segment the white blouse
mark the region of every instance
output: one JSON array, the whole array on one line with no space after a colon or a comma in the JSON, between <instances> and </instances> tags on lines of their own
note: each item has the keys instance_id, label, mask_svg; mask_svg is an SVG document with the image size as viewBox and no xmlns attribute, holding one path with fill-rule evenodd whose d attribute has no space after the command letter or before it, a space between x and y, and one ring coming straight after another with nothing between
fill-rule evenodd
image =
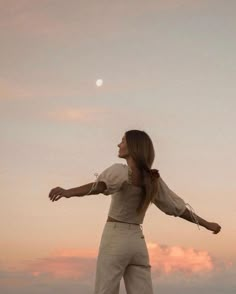
<instances>
[{"instance_id":1,"label":"white blouse","mask_svg":"<svg viewBox=\"0 0 236 294\"><path fill-rule=\"evenodd\" d=\"M131 184L129 178L129 173L130 169L128 165L119 163L115 163L109 167L104 170L97 178L93 186L87 195L89 195L97 186L98 182L102 181L106 183L107 189L102 193L105 195L111 195L111 202L109 211L107 215L118 220L130 223L142 224L144 219L145 213L138 215L136 211L141 199L143 191L142 188ZM173 192L166 184L161 177L158 180L159 184L158 188L159 192L153 202L160 210L169 215L180 216L185 210L189 204L185 203L185 201ZM196 220L192 212L192 217Z\"/></svg>"}]
</instances>

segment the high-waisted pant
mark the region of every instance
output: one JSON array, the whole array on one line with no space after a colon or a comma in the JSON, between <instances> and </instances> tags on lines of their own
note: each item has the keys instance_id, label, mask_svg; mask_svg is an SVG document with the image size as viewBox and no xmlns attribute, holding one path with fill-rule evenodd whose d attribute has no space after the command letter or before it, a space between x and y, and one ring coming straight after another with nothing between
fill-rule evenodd
<instances>
[{"instance_id":1,"label":"high-waisted pant","mask_svg":"<svg viewBox=\"0 0 236 294\"><path fill-rule=\"evenodd\" d=\"M149 256L145 240L142 229L139 225L115 222L106 222L103 231L99 248L99 251L97 259L96 274L95 287L94 294L119 294L120 282L122 277L124 278L124 282L127 294L153 294L151 275L151 267L149 263Z\"/></svg>"}]
</instances>

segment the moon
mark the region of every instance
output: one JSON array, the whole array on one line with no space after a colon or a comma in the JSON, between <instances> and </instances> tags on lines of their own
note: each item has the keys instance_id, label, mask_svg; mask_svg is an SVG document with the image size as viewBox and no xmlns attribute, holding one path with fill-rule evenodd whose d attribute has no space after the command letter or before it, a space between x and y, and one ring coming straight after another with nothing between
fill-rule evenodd
<instances>
[{"instance_id":1,"label":"moon","mask_svg":"<svg viewBox=\"0 0 236 294\"><path fill-rule=\"evenodd\" d=\"M103 80L101 79L97 79L96 84L97 87L101 87L103 84Z\"/></svg>"}]
</instances>

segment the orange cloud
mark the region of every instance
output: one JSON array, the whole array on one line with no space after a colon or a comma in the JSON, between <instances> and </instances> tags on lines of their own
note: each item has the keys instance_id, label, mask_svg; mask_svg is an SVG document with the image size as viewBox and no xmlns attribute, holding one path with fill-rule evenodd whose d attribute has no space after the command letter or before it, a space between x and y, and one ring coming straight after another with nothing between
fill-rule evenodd
<instances>
[{"instance_id":1,"label":"orange cloud","mask_svg":"<svg viewBox=\"0 0 236 294\"><path fill-rule=\"evenodd\" d=\"M26 264L26 266L24 270L36 278L42 277L47 278L71 279L85 281L90 281L92 275L94 275L95 271L97 253L97 249L87 249L64 248L60 249L57 249L51 253L49 257L45 258L41 258L33 261Z\"/></svg>"},{"instance_id":2,"label":"orange cloud","mask_svg":"<svg viewBox=\"0 0 236 294\"><path fill-rule=\"evenodd\" d=\"M67 107L69 108L65 108L53 111L47 113L47 117L53 120L64 121L93 121L98 119L100 113L101 114L108 113L108 109L98 108L73 108Z\"/></svg>"},{"instance_id":3,"label":"orange cloud","mask_svg":"<svg viewBox=\"0 0 236 294\"><path fill-rule=\"evenodd\" d=\"M36 277L49 277L63 279L70 279L81 280L86 281L84 280L89 280L94 273L95 263L95 259L86 257L85 258L79 257L62 257L51 257L47 258L39 259L28 264L25 270L33 276Z\"/></svg>"},{"instance_id":4,"label":"orange cloud","mask_svg":"<svg viewBox=\"0 0 236 294\"><path fill-rule=\"evenodd\" d=\"M169 246L162 246L158 244L152 243L146 243L149 251L150 261L154 272L169 274L174 272L195 273L208 272L214 270L214 264L212 258L207 251L198 251L192 248L185 248L177 246L167 247Z\"/></svg>"},{"instance_id":5,"label":"orange cloud","mask_svg":"<svg viewBox=\"0 0 236 294\"><path fill-rule=\"evenodd\" d=\"M73 249L63 248L65 249L61 249L55 250L52 254L53 256L68 257L74 257L91 258L96 258L98 253L98 250L96 249Z\"/></svg>"},{"instance_id":6,"label":"orange cloud","mask_svg":"<svg viewBox=\"0 0 236 294\"><path fill-rule=\"evenodd\" d=\"M39 259L28 264L28 270L35 278L46 274L55 278L76 279L80 279L87 280L95 273L97 250L93 249L71 249L65 248L56 250L47 258ZM187 274L205 273L213 271L215 267L213 260L207 251L198 251L192 248L183 248L179 246L171 246L173 247L164 246L154 243L147 243L153 275L157 274L169 275L176 272L181 272Z\"/></svg>"},{"instance_id":7,"label":"orange cloud","mask_svg":"<svg viewBox=\"0 0 236 294\"><path fill-rule=\"evenodd\" d=\"M36 279L41 279L50 281L52 278L56 280L76 280L89 284L94 277L96 268L96 260L98 252L98 249L61 248L54 251L47 257L25 262L21 262L19 266L15 265L4 269L3 271L12 272L10 273L18 272L25 274L29 277L33 277ZM183 273L184 275L193 276L197 274L216 273L229 268L232 268L233 264L216 261L215 262L207 251L201 251L191 248L185 248L178 246L166 246L153 243L147 243L150 259L150 263L152 267L152 273L154 280L161 276L165 277L179 273Z\"/></svg>"}]
</instances>

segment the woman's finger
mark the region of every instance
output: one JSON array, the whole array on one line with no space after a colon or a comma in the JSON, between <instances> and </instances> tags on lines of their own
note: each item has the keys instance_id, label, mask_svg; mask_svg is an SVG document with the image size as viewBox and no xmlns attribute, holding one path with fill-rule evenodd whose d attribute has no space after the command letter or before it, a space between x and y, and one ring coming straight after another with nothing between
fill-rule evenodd
<instances>
[{"instance_id":1,"label":"woman's finger","mask_svg":"<svg viewBox=\"0 0 236 294\"><path fill-rule=\"evenodd\" d=\"M51 198L53 194L54 189L52 189L49 194L49 198Z\"/></svg>"},{"instance_id":2,"label":"woman's finger","mask_svg":"<svg viewBox=\"0 0 236 294\"><path fill-rule=\"evenodd\" d=\"M59 187L55 187L57 188L54 188L50 191L49 196L50 199L52 197Z\"/></svg>"},{"instance_id":3,"label":"woman's finger","mask_svg":"<svg viewBox=\"0 0 236 294\"><path fill-rule=\"evenodd\" d=\"M55 201L59 200L62 196L63 198L63 192L65 191L64 189L60 187L55 187L57 188L52 189L49 194L49 196L50 200Z\"/></svg>"},{"instance_id":4,"label":"woman's finger","mask_svg":"<svg viewBox=\"0 0 236 294\"><path fill-rule=\"evenodd\" d=\"M56 196L55 196L53 201L56 201L60 199L61 197L62 196L58 195Z\"/></svg>"},{"instance_id":5,"label":"woman's finger","mask_svg":"<svg viewBox=\"0 0 236 294\"><path fill-rule=\"evenodd\" d=\"M52 198L52 202L53 200L54 202L59 194L57 193L55 193Z\"/></svg>"},{"instance_id":6,"label":"woman's finger","mask_svg":"<svg viewBox=\"0 0 236 294\"><path fill-rule=\"evenodd\" d=\"M54 194L53 201L55 201L61 198L62 196L62 191L58 191Z\"/></svg>"},{"instance_id":7,"label":"woman's finger","mask_svg":"<svg viewBox=\"0 0 236 294\"><path fill-rule=\"evenodd\" d=\"M49 195L49 198L54 198L54 196L58 194L59 192L60 194L61 188L59 187L55 187L57 188L52 189Z\"/></svg>"}]
</instances>

